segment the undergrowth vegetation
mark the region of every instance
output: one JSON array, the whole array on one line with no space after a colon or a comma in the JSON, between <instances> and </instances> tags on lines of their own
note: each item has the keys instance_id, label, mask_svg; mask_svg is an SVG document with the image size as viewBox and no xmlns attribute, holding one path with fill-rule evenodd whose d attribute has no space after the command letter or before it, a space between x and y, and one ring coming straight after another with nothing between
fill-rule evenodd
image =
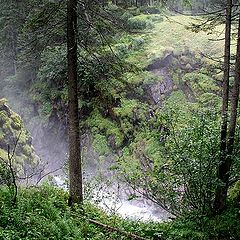
<instances>
[{"instance_id":1,"label":"undergrowth vegetation","mask_svg":"<svg viewBox=\"0 0 240 240\"><path fill-rule=\"evenodd\" d=\"M45 184L44 186L26 189L20 189L16 206L11 205L9 193L7 189L1 187L0 192L0 239L4 240L8 239L11 240L30 239L28 240L50 239L63 240L61 239L86 240L92 240L123 239L121 240L133 239L120 232L131 233L146 239L156 239L171 240L176 239L180 240L201 239L239 239L240 235L239 219L240 215L240 211L239 206L232 206L220 216L216 217L207 217L192 213L190 215L184 216L172 222L162 223L145 222L122 219L116 215L108 215L100 209L86 201L82 206L74 206L71 210L67 205L68 194L64 191ZM110 228L104 228L95 224L91 223L91 220L102 223ZM111 226L120 231L110 231Z\"/></svg>"}]
</instances>

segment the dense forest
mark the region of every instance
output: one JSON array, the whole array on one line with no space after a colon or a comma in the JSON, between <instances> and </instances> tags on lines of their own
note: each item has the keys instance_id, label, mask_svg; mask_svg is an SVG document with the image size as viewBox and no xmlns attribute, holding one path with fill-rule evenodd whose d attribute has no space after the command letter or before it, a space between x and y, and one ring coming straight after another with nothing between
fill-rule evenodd
<instances>
[{"instance_id":1,"label":"dense forest","mask_svg":"<svg viewBox=\"0 0 240 240\"><path fill-rule=\"evenodd\" d=\"M240 129L239 104L240 66L240 2L236 0L82 0L0 0L0 202L0 239L91 239L95 240L118 239L217 239L221 240L240 239Z\"/></svg>"}]
</instances>

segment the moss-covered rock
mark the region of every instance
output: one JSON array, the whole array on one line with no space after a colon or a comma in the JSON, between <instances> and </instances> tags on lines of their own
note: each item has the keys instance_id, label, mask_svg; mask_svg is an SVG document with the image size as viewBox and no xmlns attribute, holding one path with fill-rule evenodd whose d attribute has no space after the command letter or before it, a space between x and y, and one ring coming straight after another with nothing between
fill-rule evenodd
<instances>
[{"instance_id":1,"label":"moss-covered rock","mask_svg":"<svg viewBox=\"0 0 240 240\"><path fill-rule=\"evenodd\" d=\"M24 172L24 166L29 165L33 167L38 164L40 158L36 155L32 145L31 144L31 137L29 133L24 126L23 122L20 116L14 112L8 107L6 99L0 99L0 158L5 161L8 161L8 151L10 151L11 156L14 152L14 163L16 168L23 174Z\"/></svg>"}]
</instances>

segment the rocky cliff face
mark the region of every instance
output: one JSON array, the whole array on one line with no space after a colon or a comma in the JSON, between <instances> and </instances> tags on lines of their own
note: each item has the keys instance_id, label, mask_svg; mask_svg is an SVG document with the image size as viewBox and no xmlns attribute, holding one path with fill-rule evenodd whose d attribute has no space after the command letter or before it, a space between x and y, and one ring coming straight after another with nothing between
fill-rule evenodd
<instances>
[{"instance_id":1,"label":"rocky cliff face","mask_svg":"<svg viewBox=\"0 0 240 240\"><path fill-rule=\"evenodd\" d=\"M38 166L40 160L38 156L36 155L34 150L32 146L32 139L29 133L24 126L23 122L20 116L14 112L8 107L6 99L0 99L0 160L8 162L8 152L14 155L13 161L14 167L18 175L25 176L30 175L32 170Z\"/></svg>"}]
</instances>

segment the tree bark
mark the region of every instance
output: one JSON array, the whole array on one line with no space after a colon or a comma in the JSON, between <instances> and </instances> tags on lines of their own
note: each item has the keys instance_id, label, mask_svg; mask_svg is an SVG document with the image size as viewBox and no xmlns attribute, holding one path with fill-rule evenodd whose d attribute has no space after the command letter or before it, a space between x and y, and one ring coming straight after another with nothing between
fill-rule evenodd
<instances>
[{"instance_id":1,"label":"tree bark","mask_svg":"<svg viewBox=\"0 0 240 240\"><path fill-rule=\"evenodd\" d=\"M236 58L235 69L234 86L233 84L231 103L231 114L229 124L228 136L227 145L227 150L226 159L224 163L223 162L222 173L222 180L224 184L223 187L224 198L225 202L227 197L227 193L230 183L229 181L230 177L230 173L233 162L234 143L235 137L236 128L238 111L239 96L240 74L240 15L239 17L238 30L237 49Z\"/></svg>"},{"instance_id":2,"label":"tree bark","mask_svg":"<svg viewBox=\"0 0 240 240\"><path fill-rule=\"evenodd\" d=\"M234 142L236 129L237 117L238 111L239 95L240 75L240 14L239 17L238 30L237 49L236 58L235 69L235 73L233 89L232 93L231 106L231 115L229 125L228 139L227 148L227 155L232 155L234 148Z\"/></svg>"},{"instance_id":3,"label":"tree bark","mask_svg":"<svg viewBox=\"0 0 240 240\"><path fill-rule=\"evenodd\" d=\"M230 61L231 38L231 28L232 6L232 0L227 0L226 10L226 14L225 37L225 43L224 66L224 76L223 81L222 104L222 118L221 131L220 154L220 163L217 172L217 176L219 183L216 189L214 204L214 212L219 213L224 209L226 201L227 187L226 179L227 161L227 135L228 115L228 111L229 89L229 83Z\"/></svg>"},{"instance_id":4,"label":"tree bark","mask_svg":"<svg viewBox=\"0 0 240 240\"><path fill-rule=\"evenodd\" d=\"M68 105L69 111L68 115L69 123L69 170L70 192L69 204L70 206L74 203L80 203L83 201L82 182L81 150L80 143L80 137L78 103L78 96L77 73L77 0L68 0L67 7L67 48L68 70Z\"/></svg>"}]
</instances>

